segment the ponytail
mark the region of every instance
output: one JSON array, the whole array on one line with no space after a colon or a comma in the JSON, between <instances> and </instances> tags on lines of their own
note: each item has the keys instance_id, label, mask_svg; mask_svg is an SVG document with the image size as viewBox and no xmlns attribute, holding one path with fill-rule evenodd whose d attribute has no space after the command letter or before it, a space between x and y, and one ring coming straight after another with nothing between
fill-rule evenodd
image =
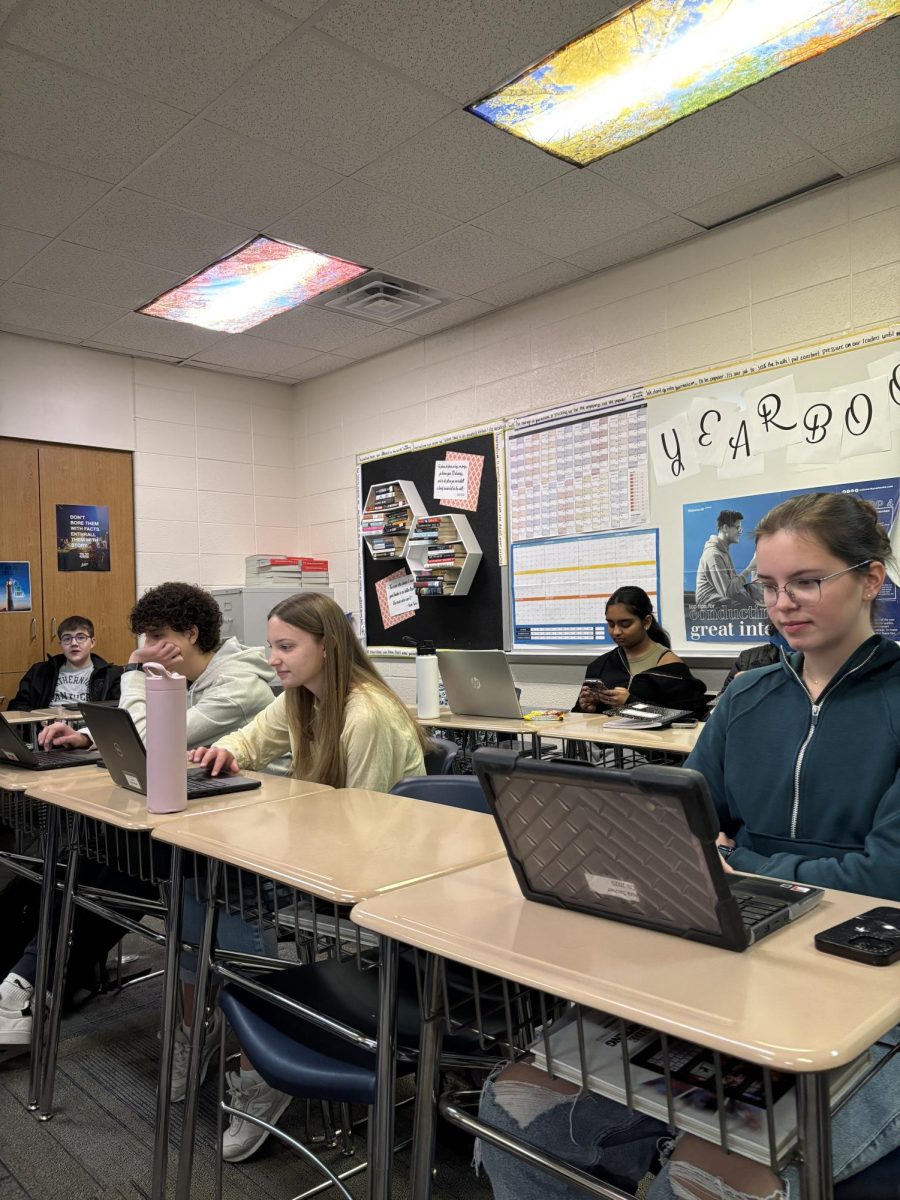
<instances>
[{"instance_id":1,"label":"ponytail","mask_svg":"<svg viewBox=\"0 0 900 1200\"><path fill-rule=\"evenodd\" d=\"M647 617L651 617L651 622L647 630L648 637L653 641L671 649L671 640L667 632L659 623L655 616L650 598L646 592L638 586L626 585L615 590L610 596L606 605L606 611L614 604L620 604L642 621Z\"/></svg>"}]
</instances>

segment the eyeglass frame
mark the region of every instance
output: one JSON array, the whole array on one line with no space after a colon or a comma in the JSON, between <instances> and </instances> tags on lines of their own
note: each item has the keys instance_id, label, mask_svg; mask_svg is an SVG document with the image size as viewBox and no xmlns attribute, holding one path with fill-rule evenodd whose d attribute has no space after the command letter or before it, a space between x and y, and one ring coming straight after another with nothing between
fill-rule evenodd
<instances>
[{"instance_id":1,"label":"eyeglass frame","mask_svg":"<svg viewBox=\"0 0 900 1200\"><path fill-rule=\"evenodd\" d=\"M815 582L818 587L818 597L814 600L806 600L805 603L815 605L821 601L821 591L823 583L850 572L857 570L861 567L870 565L875 560L869 559L822 577L799 580L783 585L760 583L763 595L763 602L767 608L771 608L778 603L779 596L783 591L793 605L801 603L790 589L800 582ZM774 598L769 599L765 593L774 591Z\"/></svg>"},{"instance_id":2,"label":"eyeglass frame","mask_svg":"<svg viewBox=\"0 0 900 1200\"><path fill-rule=\"evenodd\" d=\"M59 639L61 645L66 645L77 644L82 645L92 640L92 635L85 632L81 632L74 634L67 633L60 636Z\"/></svg>"}]
</instances>

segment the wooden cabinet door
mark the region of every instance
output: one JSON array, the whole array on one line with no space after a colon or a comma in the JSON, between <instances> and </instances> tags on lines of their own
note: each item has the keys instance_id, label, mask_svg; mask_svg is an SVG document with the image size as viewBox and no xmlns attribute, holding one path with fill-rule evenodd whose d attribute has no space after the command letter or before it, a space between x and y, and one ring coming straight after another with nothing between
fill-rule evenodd
<instances>
[{"instance_id":1,"label":"wooden cabinet door","mask_svg":"<svg viewBox=\"0 0 900 1200\"><path fill-rule=\"evenodd\" d=\"M3 438L0 445L0 563L30 562L30 609L25 607L27 599L10 578L11 572L0 573L0 693L6 696L3 707L15 693L19 679L29 666L43 657L42 574L38 469L38 447L36 443Z\"/></svg>"},{"instance_id":2,"label":"wooden cabinet door","mask_svg":"<svg viewBox=\"0 0 900 1200\"><path fill-rule=\"evenodd\" d=\"M41 528L42 541L45 642L49 652L58 653L60 648L57 633L59 622L73 613L93 620L97 642L95 651L110 662L125 663L136 643L128 630L127 617L135 601L135 567L132 460L128 452L41 444L39 448ZM106 506L109 517L108 570L60 570L57 549L57 505Z\"/></svg>"}]
</instances>

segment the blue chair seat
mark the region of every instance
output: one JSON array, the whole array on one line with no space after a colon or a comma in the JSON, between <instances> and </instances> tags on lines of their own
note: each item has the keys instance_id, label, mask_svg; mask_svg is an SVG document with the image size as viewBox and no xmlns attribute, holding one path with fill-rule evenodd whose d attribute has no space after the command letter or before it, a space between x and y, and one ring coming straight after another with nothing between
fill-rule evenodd
<instances>
[{"instance_id":1,"label":"blue chair seat","mask_svg":"<svg viewBox=\"0 0 900 1200\"><path fill-rule=\"evenodd\" d=\"M858 1174L835 1185L834 1194L835 1200L900 1200L900 1147Z\"/></svg>"},{"instance_id":2,"label":"blue chair seat","mask_svg":"<svg viewBox=\"0 0 900 1200\"><path fill-rule=\"evenodd\" d=\"M391 789L392 794L409 796L429 802L442 804L472 811L488 813L489 809L480 784L474 775L434 775L407 777L398 781Z\"/></svg>"}]
</instances>

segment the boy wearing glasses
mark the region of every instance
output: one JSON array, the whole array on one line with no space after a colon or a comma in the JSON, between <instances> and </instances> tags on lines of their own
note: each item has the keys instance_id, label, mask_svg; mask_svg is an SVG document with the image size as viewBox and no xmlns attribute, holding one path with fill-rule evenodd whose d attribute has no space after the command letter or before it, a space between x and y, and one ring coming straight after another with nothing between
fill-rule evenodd
<instances>
[{"instance_id":1,"label":"boy wearing glasses","mask_svg":"<svg viewBox=\"0 0 900 1200\"><path fill-rule=\"evenodd\" d=\"M93 623L83 616L73 615L62 621L57 630L62 653L48 656L46 660L30 667L20 682L17 693L8 706L10 710L30 710L83 701L118 701L120 692L120 679L123 668L109 663L93 651L96 643Z\"/></svg>"}]
</instances>

